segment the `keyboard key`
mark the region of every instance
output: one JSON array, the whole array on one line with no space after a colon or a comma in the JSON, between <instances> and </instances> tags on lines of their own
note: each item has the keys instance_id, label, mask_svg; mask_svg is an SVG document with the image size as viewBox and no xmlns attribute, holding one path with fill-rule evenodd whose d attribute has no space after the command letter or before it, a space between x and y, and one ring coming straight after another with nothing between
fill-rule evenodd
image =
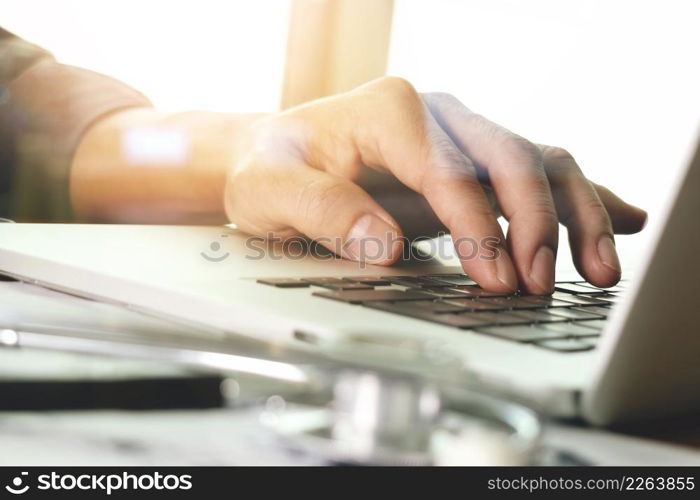
<instances>
[{"instance_id":1,"label":"keyboard key","mask_svg":"<svg viewBox=\"0 0 700 500\"><path fill-rule=\"evenodd\" d=\"M556 339L544 340L535 342L536 346L560 352L577 352L586 351L594 349L596 345L595 341L590 339L576 338L570 338Z\"/></svg>"},{"instance_id":2,"label":"keyboard key","mask_svg":"<svg viewBox=\"0 0 700 500\"><path fill-rule=\"evenodd\" d=\"M551 310L551 314L557 315L572 320L591 320L604 318L604 316L588 310L592 308L557 308Z\"/></svg>"},{"instance_id":3,"label":"keyboard key","mask_svg":"<svg viewBox=\"0 0 700 500\"><path fill-rule=\"evenodd\" d=\"M593 329L599 332L602 332L604 328L607 323L605 320L594 320L590 321L582 322L581 325L586 327L587 328Z\"/></svg>"},{"instance_id":4,"label":"keyboard key","mask_svg":"<svg viewBox=\"0 0 700 500\"><path fill-rule=\"evenodd\" d=\"M450 298L444 300L445 302L456 305L460 305L470 311L499 311L508 310L505 307L497 304L493 304L485 302L484 299L464 298Z\"/></svg>"},{"instance_id":5,"label":"keyboard key","mask_svg":"<svg viewBox=\"0 0 700 500\"><path fill-rule=\"evenodd\" d=\"M469 313L465 314L436 314L437 321L443 324L460 328L473 328L492 324L494 318L486 317L484 313Z\"/></svg>"},{"instance_id":6,"label":"keyboard key","mask_svg":"<svg viewBox=\"0 0 700 500\"><path fill-rule=\"evenodd\" d=\"M600 335L600 329L594 328L590 328L586 325L591 322L573 323L550 323L539 325L544 329L558 332L568 336L579 337L594 337Z\"/></svg>"},{"instance_id":7,"label":"keyboard key","mask_svg":"<svg viewBox=\"0 0 700 500\"><path fill-rule=\"evenodd\" d=\"M448 287L452 286L452 285L436 278L430 277L419 277L419 281L421 282L423 287Z\"/></svg>"},{"instance_id":8,"label":"keyboard key","mask_svg":"<svg viewBox=\"0 0 700 500\"><path fill-rule=\"evenodd\" d=\"M581 311L590 312L598 315L603 318L607 318L611 310L611 309L603 307L597 306L590 306L583 308L572 308L572 309Z\"/></svg>"},{"instance_id":9,"label":"keyboard key","mask_svg":"<svg viewBox=\"0 0 700 500\"><path fill-rule=\"evenodd\" d=\"M315 284L318 283L332 283L337 282L343 280L341 278L333 277L307 277L301 279L306 282Z\"/></svg>"},{"instance_id":10,"label":"keyboard key","mask_svg":"<svg viewBox=\"0 0 700 500\"><path fill-rule=\"evenodd\" d=\"M385 311L428 321L448 326L460 328L471 328L488 325L492 323L492 318L479 314L438 314L425 309L424 306L414 308L414 304L379 301L365 302L364 306Z\"/></svg>"},{"instance_id":11,"label":"keyboard key","mask_svg":"<svg viewBox=\"0 0 700 500\"><path fill-rule=\"evenodd\" d=\"M430 276L430 278L436 281L451 285L459 286L466 285L476 285L476 282L467 276L454 275L450 276Z\"/></svg>"},{"instance_id":12,"label":"keyboard key","mask_svg":"<svg viewBox=\"0 0 700 500\"><path fill-rule=\"evenodd\" d=\"M391 284L389 280L382 279L381 277L375 276L359 276L355 277L346 277L342 279L352 282L355 282L373 286L387 286Z\"/></svg>"},{"instance_id":13,"label":"keyboard key","mask_svg":"<svg viewBox=\"0 0 700 500\"><path fill-rule=\"evenodd\" d=\"M480 301L489 304L497 305L507 309L519 310L522 309L541 309L541 306L531 301L526 301L518 297L510 296L512 297L479 298Z\"/></svg>"},{"instance_id":14,"label":"keyboard key","mask_svg":"<svg viewBox=\"0 0 700 500\"><path fill-rule=\"evenodd\" d=\"M570 307L573 305L571 302L567 302L560 300L554 298L550 296L544 296L526 295L520 297L519 296L520 300L526 301L535 304L540 307L555 308L566 307Z\"/></svg>"},{"instance_id":15,"label":"keyboard key","mask_svg":"<svg viewBox=\"0 0 700 500\"><path fill-rule=\"evenodd\" d=\"M257 284L258 283L269 285L281 288L295 288L308 287L310 283L294 278L266 278L256 280Z\"/></svg>"},{"instance_id":16,"label":"keyboard key","mask_svg":"<svg viewBox=\"0 0 700 500\"><path fill-rule=\"evenodd\" d=\"M602 294L605 291L587 286L574 283L555 283L555 290L564 292L568 293L572 293L588 295Z\"/></svg>"},{"instance_id":17,"label":"keyboard key","mask_svg":"<svg viewBox=\"0 0 700 500\"><path fill-rule=\"evenodd\" d=\"M340 290L372 290L373 286L361 283L357 283L344 281L343 282L333 283L319 284L318 286L331 289Z\"/></svg>"},{"instance_id":18,"label":"keyboard key","mask_svg":"<svg viewBox=\"0 0 700 500\"><path fill-rule=\"evenodd\" d=\"M420 276L415 278L424 286L433 287L445 287L452 286L451 284L440 279L436 277L426 276Z\"/></svg>"},{"instance_id":19,"label":"keyboard key","mask_svg":"<svg viewBox=\"0 0 700 500\"><path fill-rule=\"evenodd\" d=\"M542 340L551 339L566 338L567 334L543 328L538 325L517 325L515 326L481 327L476 329L477 332L492 335L519 342L532 342Z\"/></svg>"},{"instance_id":20,"label":"keyboard key","mask_svg":"<svg viewBox=\"0 0 700 500\"><path fill-rule=\"evenodd\" d=\"M523 318L532 322L542 322L546 323L551 322L564 322L568 320L563 317L543 309L544 310L522 310L512 311L513 315Z\"/></svg>"},{"instance_id":21,"label":"keyboard key","mask_svg":"<svg viewBox=\"0 0 700 500\"><path fill-rule=\"evenodd\" d=\"M335 278L304 278L303 280L313 285L338 290L346 290L358 289L371 290L373 286L360 283L350 282L343 279Z\"/></svg>"},{"instance_id":22,"label":"keyboard key","mask_svg":"<svg viewBox=\"0 0 700 500\"><path fill-rule=\"evenodd\" d=\"M514 314L507 312L479 312L471 313L472 315L481 317L483 319L487 320L490 324L499 325L523 325L531 323L533 321Z\"/></svg>"},{"instance_id":23,"label":"keyboard key","mask_svg":"<svg viewBox=\"0 0 700 500\"><path fill-rule=\"evenodd\" d=\"M313 295L320 297L356 304L373 301L402 301L425 300L433 300L435 297L431 295L417 291L409 291L382 289L373 289L369 290L337 290L325 292L313 292Z\"/></svg>"},{"instance_id":24,"label":"keyboard key","mask_svg":"<svg viewBox=\"0 0 700 500\"><path fill-rule=\"evenodd\" d=\"M459 291L447 288L441 288L425 287L419 290L421 291L433 295L437 298L465 298L465 294Z\"/></svg>"},{"instance_id":25,"label":"keyboard key","mask_svg":"<svg viewBox=\"0 0 700 500\"><path fill-rule=\"evenodd\" d=\"M560 292L555 292L552 296L553 298L564 301L574 304L583 306L596 305L602 305L607 304L603 301L593 297L580 295L576 295Z\"/></svg>"},{"instance_id":26,"label":"keyboard key","mask_svg":"<svg viewBox=\"0 0 700 500\"><path fill-rule=\"evenodd\" d=\"M625 285L618 285L620 284L607 288L599 288L587 283L581 283L582 286L585 286L597 291L601 292L614 293L622 292L625 288Z\"/></svg>"},{"instance_id":27,"label":"keyboard key","mask_svg":"<svg viewBox=\"0 0 700 500\"><path fill-rule=\"evenodd\" d=\"M434 287L448 286L436 281L432 281L432 280L428 278L409 276L383 276L382 278L387 280L391 282L392 284L402 286L413 288L418 288L426 286L436 286Z\"/></svg>"},{"instance_id":28,"label":"keyboard key","mask_svg":"<svg viewBox=\"0 0 700 500\"><path fill-rule=\"evenodd\" d=\"M408 307L418 307L422 309L428 310L437 314L452 313L469 312L469 309L465 308L465 307L438 300L439 301L412 301L409 303L402 303Z\"/></svg>"},{"instance_id":29,"label":"keyboard key","mask_svg":"<svg viewBox=\"0 0 700 500\"><path fill-rule=\"evenodd\" d=\"M448 290L452 290L457 291L465 295L476 297L504 297L512 295L512 294L493 292L489 292L477 286L473 285L465 285L461 286L450 287Z\"/></svg>"}]
</instances>

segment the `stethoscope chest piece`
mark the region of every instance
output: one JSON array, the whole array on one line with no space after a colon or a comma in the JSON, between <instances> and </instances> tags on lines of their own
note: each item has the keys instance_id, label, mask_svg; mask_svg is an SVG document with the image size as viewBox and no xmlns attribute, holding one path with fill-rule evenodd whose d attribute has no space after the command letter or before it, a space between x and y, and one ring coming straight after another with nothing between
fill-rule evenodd
<instances>
[{"instance_id":1,"label":"stethoscope chest piece","mask_svg":"<svg viewBox=\"0 0 700 500\"><path fill-rule=\"evenodd\" d=\"M286 448L313 456L327 463L361 465L523 465L529 463L537 447L542 425L536 413L514 402L469 390L450 391L449 397L435 387L416 378L395 376L369 371L351 371L339 373L334 384L330 403L324 406L279 405L276 409L267 409L261 416L262 422L276 434Z\"/></svg>"}]
</instances>

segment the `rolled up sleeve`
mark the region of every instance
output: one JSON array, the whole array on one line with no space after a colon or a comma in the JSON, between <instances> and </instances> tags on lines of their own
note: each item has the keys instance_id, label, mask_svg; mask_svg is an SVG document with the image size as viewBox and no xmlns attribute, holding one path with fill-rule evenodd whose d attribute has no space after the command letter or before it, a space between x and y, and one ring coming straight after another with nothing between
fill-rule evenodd
<instances>
[{"instance_id":1,"label":"rolled up sleeve","mask_svg":"<svg viewBox=\"0 0 700 500\"><path fill-rule=\"evenodd\" d=\"M60 64L46 51L7 32L0 28L0 215L19 221L70 222L73 218L70 201L70 167L73 155L84 132L101 117L124 108L151 106L149 100L137 91L114 79L87 70Z\"/></svg>"}]
</instances>

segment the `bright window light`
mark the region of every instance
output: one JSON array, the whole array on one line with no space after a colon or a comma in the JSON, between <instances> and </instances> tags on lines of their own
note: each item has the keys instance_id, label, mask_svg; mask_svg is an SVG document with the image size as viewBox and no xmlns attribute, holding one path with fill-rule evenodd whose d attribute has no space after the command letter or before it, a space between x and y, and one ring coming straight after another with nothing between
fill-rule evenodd
<instances>
[{"instance_id":1,"label":"bright window light","mask_svg":"<svg viewBox=\"0 0 700 500\"><path fill-rule=\"evenodd\" d=\"M648 210L652 224L661 207L662 199L697 136L700 113L700 66L697 62L700 43L698 24L700 5L697 1L593 0L584 2L495 0L396 0L388 72L410 79L420 91L447 91L459 97L467 106L534 141L562 146L573 153L590 179L613 189L627 200ZM618 238L623 255L638 253L639 238Z\"/></svg>"},{"instance_id":2,"label":"bright window light","mask_svg":"<svg viewBox=\"0 0 700 500\"><path fill-rule=\"evenodd\" d=\"M51 51L62 62L87 68L116 77L143 92L161 109L170 110L201 109L223 111L273 111L279 107L288 27L289 0L266 0L260 1L238 0L99 0L3 0L0 4L0 26Z\"/></svg>"}]
</instances>

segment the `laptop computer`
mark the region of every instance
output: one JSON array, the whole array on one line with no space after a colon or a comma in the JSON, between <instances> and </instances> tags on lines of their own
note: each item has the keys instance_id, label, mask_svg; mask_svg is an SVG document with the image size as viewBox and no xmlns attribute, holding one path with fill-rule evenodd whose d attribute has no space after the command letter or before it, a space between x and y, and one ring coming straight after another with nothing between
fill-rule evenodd
<instances>
[{"instance_id":1,"label":"laptop computer","mask_svg":"<svg viewBox=\"0 0 700 500\"><path fill-rule=\"evenodd\" d=\"M614 287L600 290L578 278L558 275L555 294L546 297L493 295L478 287L461 269L433 259L415 258L388 268L341 260L302 241L270 242L244 234L230 227L92 225L0 224L0 273L73 294L120 304L129 308L205 326L222 334L233 333L284 345L303 345L305 349L324 349L324 340L343 338L345 342L374 343L390 348L409 341L458 356L472 374L485 384L521 398L558 417L580 417L599 425L700 410L700 293L695 282L700 276L700 195L700 149L696 151L681 176L638 272Z\"/></svg>"}]
</instances>

